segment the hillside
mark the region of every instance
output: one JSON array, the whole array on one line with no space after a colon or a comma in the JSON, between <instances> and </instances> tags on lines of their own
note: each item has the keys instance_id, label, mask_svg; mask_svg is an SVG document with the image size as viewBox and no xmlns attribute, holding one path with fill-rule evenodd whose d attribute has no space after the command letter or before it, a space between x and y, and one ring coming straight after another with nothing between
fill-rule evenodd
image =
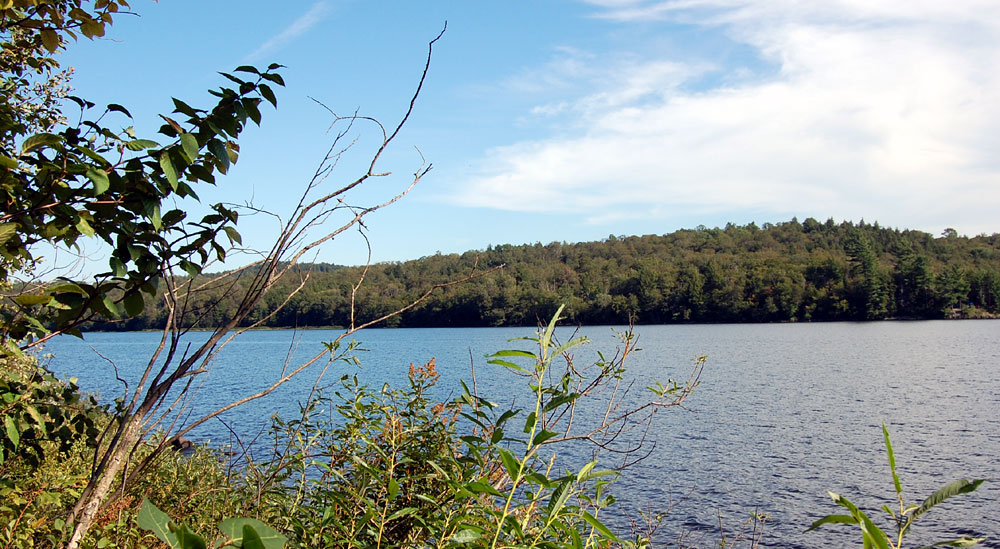
<instances>
[{"instance_id":1,"label":"hillside","mask_svg":"<svg viewBox=\"0 0 1000 549\"><path fill-rule=\"evenodd\" d=\"M607 238L599 242L493 246L485 250L425 257L407 262L372 264L356 296L356 320L372 319L404 305L436 283L455 279L471 272L477 263L480 271L503 263L502 271L435 292L424 304L391 320L389 326L478 326L533 325L565 302L570 321L588 324L623 324L633 317L638 323L826 321L997 315L1000 311L1000 234L962 237L949 230L937 237L926 232L885 228L863 222L822 223L810 218L801 223L794 219L785 223L681 230L669 234ZM341 326L348 325L351 289L360 277L361 268L306 264L267 298L250 320L265 317L308 270L309 278L301 292L263 325L274 327ZM213 326L237 304L216 289L198 292L191 297L202 317L198 326ZM141 316L120 323L92 325L91 329L145 329L159 327L166 315L162 308L150 301Z\"/></svg>"}]
</instances>

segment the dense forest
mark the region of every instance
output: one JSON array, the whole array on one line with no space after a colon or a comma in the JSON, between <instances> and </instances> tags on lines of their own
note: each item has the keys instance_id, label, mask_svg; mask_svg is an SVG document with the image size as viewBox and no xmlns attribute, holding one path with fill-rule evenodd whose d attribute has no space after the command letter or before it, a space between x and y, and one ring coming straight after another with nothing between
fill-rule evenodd
<instances>
[{"instance_id":1,"label":"dense forest","mask_svg":"<svg viewBox=\"0 0 1000 549\"><path fill-rule=\"evenodd\" d=\"M426 257L412 261L371 265L355 297L357 321L366 321L401 307L435 284L503 264L503 269L466 283L438 290L425 303L390 320L389 326L486 326L531 325L550 316L560 304L566 304L570 320L584 324L659 323L690 322L758 322L908 319L993 316L1000 313L1000 234L963 237L950 230L937 237L926 232L886 228L864 222L822 223L811 219L774 224L697 228L659 236L609 237L601 242L493 246L485 250ZM262 302L248 322L264 317L279 305L278 299L308 275L305 287L263 325L274 327L347 326L352 288L360 278L361 268L316 264L293 271L271 301ZM184 321L206 327L216 325L237 305L229 280L192 293L193 313ZM142 314L125 322L93 324L90 329L127 330L159 328L167 313L151 299Z\"/></svg>"}]
</instances>

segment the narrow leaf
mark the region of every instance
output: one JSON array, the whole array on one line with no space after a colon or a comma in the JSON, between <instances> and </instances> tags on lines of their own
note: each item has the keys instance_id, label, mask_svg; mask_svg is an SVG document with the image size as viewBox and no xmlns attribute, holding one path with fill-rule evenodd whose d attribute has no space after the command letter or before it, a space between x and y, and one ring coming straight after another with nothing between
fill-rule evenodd
<instances>
[{"instance_id":1,"label":"narrow leaf","mask_svg":"<svg viewBox=\"0 0 1000 549\"><path fill-rule=\"evenodd\" d=\"M263 83L259 84L258 88L262 96L275 107L277 107L276 97L270 87Z\"/></svg>"},{"instance_id":2,"label":"narrow leaf","mask_svg":"<svg viewBox=\"0 0 1000 549\"><path fill-rule=\"evenodd\" d=\"M520 474L521 467L520 463L508 450L501 448L499 452L502 462L510 479L517 479Z\"/></svg>"},{"instance_id":3,"label":"narrow leaf","mask_svg":"<svg viewBox=\"0 0 1000 549\"><path fill-rule=\"evenodd\" d=\"M47 133L41 133L29 137L22 143L21 154L24 154L39 147L50 146L62 141L62 137L55 134Z\"/></svg>"},{"instance_id":4,"label":"narrow leaf","mask_svg":"<svg viewBox=\"0 0 1000 549\"><path fill-rule=\"evenodd\" d=\"M159 144L155 141L150 140L146 139L137 139L125 143L126 148L133 151L139 151L151 148L159 147Z\"/></svg>"},{"instance_id":5,"label":"narrow leaf","mask_svg":"<svg viewBox=\"0 0 1000 549\"><path fill-rule=\"evenodd\" d=\"M226 233L229 239L231 244L242 244L242 239L239 233L234 227L230 226L224 226L223 229Z\"/></svg>"},{"instance_id":6,"label":"narrow leaf","mask_svg":"<svg viewBox=\"0 0 1000 549\"><path fill-rule=\"evenodd\" d=\"M912 516L914 521L920 516L925 513L938 504L953 496L973 492L988 479L975 479L971 481L966 479L962 479L948 484L938 490L928 498L914 511Z\"/></svg>"},{"instance_id":7,"label":"narrow leaf","mask_svg":"<svg viewBox=\"0 0 1000 549\"><path fill-rule=\"evenodd\" d=\"M554 314L541 338L541 345L543 349L549 347L556 324L561 318L561 314L564 309L565 305L561 305Z\"/></svg>"},{"instance_id":8,"label":"narrow leaf","mask_svg":"<svg viewBox=\"0 0 1000 549\"><path fill-rule=\"evenodd\" d=\"M108 111L112 111L119 112L124 114L130 118L132 118L132 116L128 110L124 107L118 104L110 104L106 106Z\"/></svg>"},{"instance_id":9,"label":"narrow leaf","mask_svg":"<svg viewBox=\"0 0 1000 549\"><path fill-rule=\"evenodd\" d=\"M622 540L612 533L608 528L595 517L588 512L584 510L583 515L584 520L587 522L602 535L606 538L617 543L623 543Z\"/></svg>"},{"instance_id":10,"label":"narrow leaf","mask_svg":"<svg viewBox=\"0 0 1000 549\"><path fill-rule=\"evenodd\" d=\"M178 183L178 176L173 163L170 158L168 151L163 151L159 157L159 163L168 182L173 190L176 191Z\"/></svg>"},{"instance_id":11,"label":"narrow leaf","mask_svg":"<svg viewBox=\"0 0 1000 549\"><path fill-rule=\"evenodd\" d=\"M812 523L808 529L804 532L808 532L816 529L825 524L857 524L858 522L852 515L836 515L830 514Z\"/></svg>"},{"instance_id":12,"label":"narrow leaf","mask_svg":"<svg viewBox=\"0 0 1000 549\"><path fill-rule=\"evenodd\" d=\"M898 496L902 492L900 480L896 471L896 466L893 449L891 443L889 433L885 424L883 423L882 427L884 435L884 439L893 480L895 490Z\"/></svg>"},{"instance_id":13,"label":"narrow leaf","mask_svg":"<svg viewBox=\"0 0 1000 549\"><path fill-rule=\"evenodd\" d=\"M43 295L25 294L15 298L15 301L20 305L28 307L43 304L47 304L52 300L52 296L48 295Z\"/></svg>"},{"instance_id":14,"label":"narrow leaf","mask_svg":"<svg viewBox=\"0 0 1000 549\"><path fill-rule=\"evenodd\" d=\"M46 291L53 293L73 293L85 296L89 296L88 292L83 288L77 284L72 282L63 282L46 288Z\"/></svg>"},{"instance_id":15,"label":"narrow leaf","mask_svg":"<svg viewBox=\"0 0 1000 549\"><path fill-rule=\"evenodd\" d=\"M192 134L187 132L181 134L180 139L183 151L189 163L193 163L197 159L199 148L196 137Z\"/></svg>"},{"instance_id":16,"label":"narrow leaf","mask_svg":"<svg viewBox=\"0 0 1000 549\"><path fill-rule=\"evenodd\" d=\"M985 537L975 538L964 536L961 538L937 542L928 547L946 546L953 547L969 547L979 545L988 538ZM926 547L920 549L927 549Z\"/></svg>"},{"instance_id":17,"label":"narrow leaf","mask_svg":"<svg viewBox=\"0 0 1000 549\"><path fill-rule=\"evenodd\" d=\"M16 423L13 416L8 415L4 417L5 428L8 440L10 440L15 449L15 451L19 444L19 438L20 434Z\"/></svg>"}]
</instances>

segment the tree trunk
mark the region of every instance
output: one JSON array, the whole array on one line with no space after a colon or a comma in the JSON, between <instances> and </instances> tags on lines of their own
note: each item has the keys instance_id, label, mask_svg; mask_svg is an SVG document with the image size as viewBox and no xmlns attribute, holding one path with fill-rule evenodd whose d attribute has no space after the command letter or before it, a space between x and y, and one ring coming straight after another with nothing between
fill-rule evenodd
<instances>
[{"instance_id":1,"label":"tree trunk","mask_svg":"<svg viewBox=\"0 0 1000 549\"><path fill-rule=\"evenodd\" d=\"M73 526L73 535L65 548L69 549L77 549L93 523L103 503L111 490L115 480L127 461L129 453L136 443L141 433L140 424L141 418L134 414L128 421L117 441L114 441L109 449L110 455L98 466L76 504L69 521Z\"/></svg>"}]
</instances>

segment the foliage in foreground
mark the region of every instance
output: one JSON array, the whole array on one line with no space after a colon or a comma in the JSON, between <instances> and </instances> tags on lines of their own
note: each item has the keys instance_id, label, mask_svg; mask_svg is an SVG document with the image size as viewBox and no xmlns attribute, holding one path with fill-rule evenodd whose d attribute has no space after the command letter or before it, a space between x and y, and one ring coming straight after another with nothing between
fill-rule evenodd
<instances>
[{"instance_id":1,"label":"foliage in foreground","mask_svg":"<svg viewBox=\"0 0 1000 549\"><path fill-rule=\"evenodd\" d=\"M850 514L846 515L830 514L814 522L807 531L816 529L826 524L846 524L857 525L860 529L864 548L893 549L902 549L903 539L917 519L934 507L951 497L975 491L987 479L960 480L952 482L940 488L920 505L905 506L903 498L901 482L896 472L895 457L887 428L883 423L883 433L894 487L899 505L898 512L894 512L888 505L883 505L882 509L891 516L896 530L895 536L888 535L881 529L861 510L847 498L832 492L828 492L834 502L848 509ZM947 540L935 543L931 546L969 547L977 545L984 541L985 537L972 537L964 536L953 540Z\"/></svg>"},{"instance_id":2,"label":"foliage in foreground","mask_svg":"<svg viewBox=\"0 0 1000 549\"><path fill-rule=\"evenodd\" d=\"M433 397L438 379L434 361L410 368L408 388L368 388L351 375L343 376L330 398L309 398L297 419L274 421L273 445L263 458L252 457L262 446L249 447L238 470L217 451L198 449L191 455L165 454L135 487L115 491L82 546L127 547L146 545L157 539L173 547L239 546L272 548L285 537L290 547L402 547L406 546L535 547L591 547L643 545L643 539L623 540L604 523L607 508L615 501L606 488L618 473L598 468L597 460L567 470L559 454L566 445L595 443L628 461L636 457L646 427L657 409L680 404L696 386L703 362L698 362L689 381L658 384L647 404L629 409L623 406L625 361L635 349L634 336L624 332L618 354L587 365L575 364L571 351L588 341L580 337L561 344L553 335L557 317L529 340L537 350L505 350L492 355L491 362L522 378L526 390L511 407L498 405L464 384L460 397L442 402ZM68 535L63 517L86 481L94 449L80 443L68 449L50 448L38 464L19 454L4 464L4 474L13 480L9 491L26 503L0 508L1 546L61 547ZM569 421L583 398L606 409L605 419ZM151 448L143 444L130 458L138 463ZM39 485L52 494L38 498Z\"/></svg>"}]
</instances>

